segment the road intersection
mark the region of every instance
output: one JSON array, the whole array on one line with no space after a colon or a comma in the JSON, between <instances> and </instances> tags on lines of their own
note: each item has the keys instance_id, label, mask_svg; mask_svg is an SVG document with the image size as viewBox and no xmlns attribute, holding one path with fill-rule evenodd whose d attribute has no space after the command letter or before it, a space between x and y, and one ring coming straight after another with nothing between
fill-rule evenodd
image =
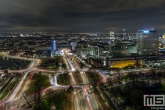
<instances>
[{"instance_id":1,"label":"road intersection","mask_svg":"<svg viewBox=\"0 0 165 110\"><path fill-rule=\"evenodd\" d=\"M78 83L77 85L72 74L72 71L79 70L84 84L87 84L89 83L85 73L86 70L80 69L80 68L76 62L74 61L73 62L64 55L63 58L64 61L66 65L68 71L71 78L71 84L74 88L79 88L81 89L74 92L74 96L75 98L74 103L76 110L99 110L99 107L96 100L95 101L95 96L92 94L88 94L87 87L86 85L84 86L80 86ZM47 76L50 78L50 82L52 86L49 88L56 89L62 88L67 89L70 85L59 85L57 82L57 76L63 73L65 71L63 70L57 71L53 71L44 69L40 69L37 67L40 63L40 60L38 59L31 58L27 58L16 56L11 56L6 54L2 54L6 57L10 57L14 58L27 60L31 61L31 62L27 69L13 70L9 70L8 69L9 73L15 72L24 73L24 75L17 86L11 94L6 98L0 102L0 104L1 104L5 103L11 105L13 101L21 99L22 96L23 98L24 92L28 87L24 87L21 92L16 98L16 96L26 78L28 73L31 72L37 71L46 72L54 72L58 73L53 76ZM151 69L149 68L144 68L142 69L133 69L121 70L122 73L133 72L133 71L137 72L142 71L148 71ZM117 72L115 71L109 71L110 73L113 72ZM0 73L3 73L3 71L0 71ZM74 60L74 58L72 59ZM27 84L28 85L28 81ZM81 92L82 90L82 94Z\"/></svg>"}]
</instances>

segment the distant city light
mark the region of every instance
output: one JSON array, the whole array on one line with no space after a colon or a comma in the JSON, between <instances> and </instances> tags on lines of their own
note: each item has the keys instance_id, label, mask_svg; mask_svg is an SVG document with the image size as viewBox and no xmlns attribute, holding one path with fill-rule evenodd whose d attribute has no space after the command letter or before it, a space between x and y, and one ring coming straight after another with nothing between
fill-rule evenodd
<instances>
[{"instance_id":1,"label":"distant city light","mask_svg":"<svg viewBox=\"0 0 165 110\"><path fill-rule=\"evenodd\" d=\"M145 33L149 33L149 31L147 30L142 31Z\"/></svg>"},{"instance_id":2,"label":"distant city light","mask_svg":"<svg viewBox=\"0 0 165 110\"><path fill-rule=\"evenodd\" d=\"M97 34L94 34L94 36L97 36Z\"/></svg>"}]
</instances>

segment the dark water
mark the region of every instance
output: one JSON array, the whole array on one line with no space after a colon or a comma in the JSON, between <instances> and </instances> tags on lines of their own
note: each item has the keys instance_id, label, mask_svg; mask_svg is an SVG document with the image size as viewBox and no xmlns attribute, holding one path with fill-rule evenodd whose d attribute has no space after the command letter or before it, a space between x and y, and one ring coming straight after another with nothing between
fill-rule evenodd
<instances>
[{"instance_id":1,"label":"dark water","mask_svg":"<svg viewBox=\"0 0 165 110\"><path fill-rule=\"evenodd\" d=\"M4 58L0 58L0 69L3 69L1 70L6 69L16 70L21 69L26 69L28 66L30 62L30 61L23 60L17 59L10 59L9 57L7 61L7 58L2 59Z\"/></svg>"}]
</instances>

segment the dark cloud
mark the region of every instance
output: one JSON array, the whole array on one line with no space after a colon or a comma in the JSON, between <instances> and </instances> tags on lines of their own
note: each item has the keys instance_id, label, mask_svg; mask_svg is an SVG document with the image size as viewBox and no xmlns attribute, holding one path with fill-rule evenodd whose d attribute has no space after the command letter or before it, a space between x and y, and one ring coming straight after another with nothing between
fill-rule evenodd
<instances>
[{"instance_id":1,"label":"dark cloud","mask_svg":"<svg viewBox=\"0 0 165 110\"><path fill-rule=\"evenodd\" d=\"M0 31L27 31L25 30L33 31L55 31L78 32L109 32L110 30L119 31L126 27L130 32L135 32L139 29L150 28L155 27L158 31L163 32L165 28L165 20L164 22L165 16L165 0L85 0L29 0L0 0Z\"/></svg>"}]
</instances>

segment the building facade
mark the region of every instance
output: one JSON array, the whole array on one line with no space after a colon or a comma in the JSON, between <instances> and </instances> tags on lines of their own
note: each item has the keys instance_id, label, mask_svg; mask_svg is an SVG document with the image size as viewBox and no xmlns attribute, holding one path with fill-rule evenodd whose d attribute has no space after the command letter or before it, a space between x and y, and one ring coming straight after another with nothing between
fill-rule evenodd
<instances>
[{"instance_id":1,"label":"building facade","mask_svg":"<svg viewBox=\"0 0 165 110\"><path fill-rule=\"evenodd\" d=\"M111 40L115 40L115 33L112 31L110 31L110 38Z\"/></svg>"},{"instance_id":2,"label":"building facade","mask_svg":"<svg viewBox=\"0 0 165 110\"><path fill-rule=\"evenodd\" d=\"M52 44L52 50L55 51L57 50L56 43L55 39Z\"/></svg>"},{"instance_id":3,"label":"building facade","mask_svg":"<svg viewBox=\"0 0 165 110\"><path fill-rule=\"evenodd\" d=\"M76 50L77 42L71 42L71 50L74 51Z\"/></svg>"},{"instance_id":4,"label":"building facade","mask_svg":"<svg viewBox=\"0 0 165 110\"><path fill-rule=\"evenodd\" d=\"M56 46L57 43L54 39L52 42L52 46L51 57L55 56L55 55L57 48L57 44Z\"/></svg>"},{"instance_id":5,"label":"building facade","mask_svg":"<svg viewBox=\"0 0 165 110\"><path fill-rule=\"evenodd\" d=\"M137 51L139 55L157 55L159 51L159 39L157 31L153 30L140 30L136 33L137 39Z\"/></svg>"}]
</instances>

